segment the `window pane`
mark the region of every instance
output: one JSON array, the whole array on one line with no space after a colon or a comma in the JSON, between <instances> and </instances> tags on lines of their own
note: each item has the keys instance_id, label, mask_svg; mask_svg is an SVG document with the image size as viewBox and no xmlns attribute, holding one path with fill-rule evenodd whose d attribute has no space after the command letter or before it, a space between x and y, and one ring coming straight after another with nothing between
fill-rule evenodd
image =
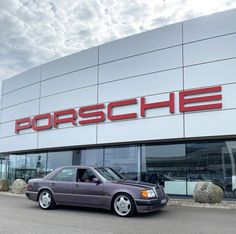
<instances>
[{"instance_id":1,"label":"window pane","mask_svg":"<svg viewBox=\"0 0 236 234\"><path fill-rule=\"evenodd\" d=\"M89 169L79 169L77 173L78 175L77 181L82 182L88 183L92 183L93 182L93 178L96 178L95 174Z\"/></svg>"},{"instance_id":2,"label":"window pane","mask_svg":"<svg viewBox=\"0 0 236 234\"><path fill-rule=\"evenodd\" d=\"M63 151L59 152L50 152L48 153L48 157L47 172L51 172L52 171L56 168L62 166L71 166L72 164L72 156L73 152L71 151Z\"/></svg>"},{"instance_id":3,"label":"window pane","mask_svg":"<svg viewBox=\"0 0 236 234\"><path fill-rule=\"evenodd\" d=\"M186 195L186 166L185 145L183 144L172 144L168 145L143 145L142 150L142 180L148 182L157 183L165 187L166 192L169 194L173 194Z\"/></svg>"},{"instance_id":4,"label":"window pane","mask_svg":"<svg viewBox=\"0 0 236 234\"><path fill-rule=\"evenodd\" d=\"M27 154L26 157L26 174L25 172L26 181L27 181L32 178L38 178L42 177L46 175L46 158L47 154L45 153L37 153L33 154Z\"/></svg>"},{"instance_id":5,"label":"window pane","mask_svg":"<svg viewBox=\"0 0 236 234\"><path fill-rule=\"evenodd\" d=\"M104 166L112 167L113 168L124 176L129 179L137 180L138 176L138 156L139 154L138 149L140 149L136 146L126 146L122 147L109 147L105 148L105 157Z\"/></svg>"},{"instance_id":6,"label":"window pane","mask_svg":"<svg viewBox=\"0 0 236 234\"><path fill-rule=\"evenodd\" d=\"M75 175L76 169L74 168L70 168L68 169L64 169L53 178L54 181L57 181L70 182L74 181L75 177Z\"/></svg>"},{"instance_id":7,"label":"window pane","mask_svg":"<svg viewBox=\"0 0 236 234\"><path fill-rule=\"evenodd\" d=\"M102 166L103 164L103 149L101 148L97 148L93 149L83 149L79 151L74 151L73 154L73 165L81 165L98 166Z\"/></svg>"},{"instance_id":8,"label":"window pane","mask_svg":"<svg viewBox=\"0 0 236 234\"><path fill-rule=\"evenodd\" d=\"M220 186L224 190L225 196L235 196L236 186L235 159L236 160L236 141L222 141L220 142L213 142L195 143L187 144L187 153L188 169L188 173L187 177L189 181L196 184L199 180L212 182ZM191 194L191 191L188 193Z\"/></svg>"},{"instance_id":9,"label":"window pane","mask_svg":"<svg viewBox=\"0 0 236 234\"><path fill-rule=\"evenodd\" d=\"M25 180L25 164L26 156L24 155L10 155L9 158L9 177L10 184L12 184L13 183L15 179L21 179Z\"/></svg>"}]
</instances>

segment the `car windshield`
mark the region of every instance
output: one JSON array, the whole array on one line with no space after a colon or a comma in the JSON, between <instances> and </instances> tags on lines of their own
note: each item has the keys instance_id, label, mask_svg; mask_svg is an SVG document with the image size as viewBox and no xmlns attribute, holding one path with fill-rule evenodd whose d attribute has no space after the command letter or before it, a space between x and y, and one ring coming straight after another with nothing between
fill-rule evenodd
<instances>
[{"instance_id":1,"label":"car windshield","mask_svg":"<svg viewBox=\"0 0 236 234\"><path fill-rule=\"evenodd\" d=\"M116 180L121 180L125 179L125 178L113 169L112 168L104 167L98 167L100 168L95 168L96 171L104 178L109 181Z\"/></svg>"}]
</instances>

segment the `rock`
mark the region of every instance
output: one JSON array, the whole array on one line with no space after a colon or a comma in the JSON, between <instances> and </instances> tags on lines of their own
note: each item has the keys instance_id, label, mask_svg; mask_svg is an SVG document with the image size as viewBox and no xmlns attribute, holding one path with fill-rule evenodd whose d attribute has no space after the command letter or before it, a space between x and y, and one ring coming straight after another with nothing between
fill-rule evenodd
<instances>
[{"instance_id":1,"label":"rock","mask_svg":"<svg viewBox=\"0 0 236 234\"><path fill-rule=\"evenodd\" d=\"M9 189L9 184L7 179L0 179L0 191L8 191Z\"/></svg>"},{"instance_id":2,"label":"rock","mask_svg":"<svg viewBox=\"0 0 236 234\"><path fill-rule=\"evenodd\" d=\"M210 182L206 182L202 181L203 182L198 182L195 187L193 193L193 195L195 202L202 203L220 203L223 199L223 190L218 186Z\"/></svg>"},{"instance_id":3,"label":"rock","mask_svg":"<svg viewBox=\"0 0 236 234\"><path fill-rule=\"evenodd\" d=\"M25 181L21 179L16 179L13 183L13 184L11 188L12 192L16 194L22 194L26 192L27 185Z\"/></svg>"}]
</instances>

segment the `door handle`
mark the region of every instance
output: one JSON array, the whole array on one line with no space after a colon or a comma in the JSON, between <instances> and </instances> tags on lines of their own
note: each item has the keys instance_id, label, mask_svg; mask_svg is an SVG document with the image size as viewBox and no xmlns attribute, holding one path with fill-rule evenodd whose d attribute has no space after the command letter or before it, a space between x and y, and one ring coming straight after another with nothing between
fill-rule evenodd
<instances>
[{"instance_id":1,"label":"door handle","mask_svg":"<svg viewBox=\"0 0 236 234\"><path fill-rule=\"evenodd\" d=\"M55 184L56 183L51 183L51 186L54 186Z\"/></svg>"},{"instance_id":2,"label":"door handle","mask_svg":"<svg viewBox=\"0 0 236 234\"><path fill-rule=\"evenodd\" d=\"M75 184L74 186L78 188L79 186L79 184Z\"/></svg>"}]
</instances>

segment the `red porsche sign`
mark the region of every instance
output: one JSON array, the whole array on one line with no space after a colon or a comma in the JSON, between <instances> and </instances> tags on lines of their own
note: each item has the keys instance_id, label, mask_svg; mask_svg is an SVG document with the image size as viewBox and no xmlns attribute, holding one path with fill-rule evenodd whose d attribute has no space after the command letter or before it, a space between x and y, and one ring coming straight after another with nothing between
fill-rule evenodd
<instances>
[{"instance_id":1,"label":"red porsche sign","mask_svg":"<svg viewBox=\"0 0 236 234\"><path fill-rule=\"evenodd\" d=\"M170 91L169 95L169 99L165 101L157 102L147 103L145 97L141 97L138 103L138 98L134 98L126 100L116 101L111 102L106 105L104 103L87 106L84 106L78 109L70 109L58 111L51 113L40 114L33 117L22 118L15 121L15 133L19 134L18 133L22 130L28 129L32 128L33 130L38 131L54 128L58 128L59 125L63 123L69 123L75 126L79 124L81 125L92 124L103 122L107 119L111 121L131 119L139 118L138 117L139 114L142 118L146 118L146 113L149 109L158 108L169 108L169 112L173 114L176 110L175 103L175 93ZM178 96L179 100L179 105L178 107L180 112L185 112L206 110L213 109L222 109L221 99L222 101L221 86L214 86L216 87L199 88L197 89L180 91ZM121 114L114 114L114 109L124 106L134 105L138 105L139 102L139 113L133 112ZM39 124L40 120L44 120L44 124ZM203 102L209 102L204 104L198 104Z\"/></svg>"}]
</instances>

